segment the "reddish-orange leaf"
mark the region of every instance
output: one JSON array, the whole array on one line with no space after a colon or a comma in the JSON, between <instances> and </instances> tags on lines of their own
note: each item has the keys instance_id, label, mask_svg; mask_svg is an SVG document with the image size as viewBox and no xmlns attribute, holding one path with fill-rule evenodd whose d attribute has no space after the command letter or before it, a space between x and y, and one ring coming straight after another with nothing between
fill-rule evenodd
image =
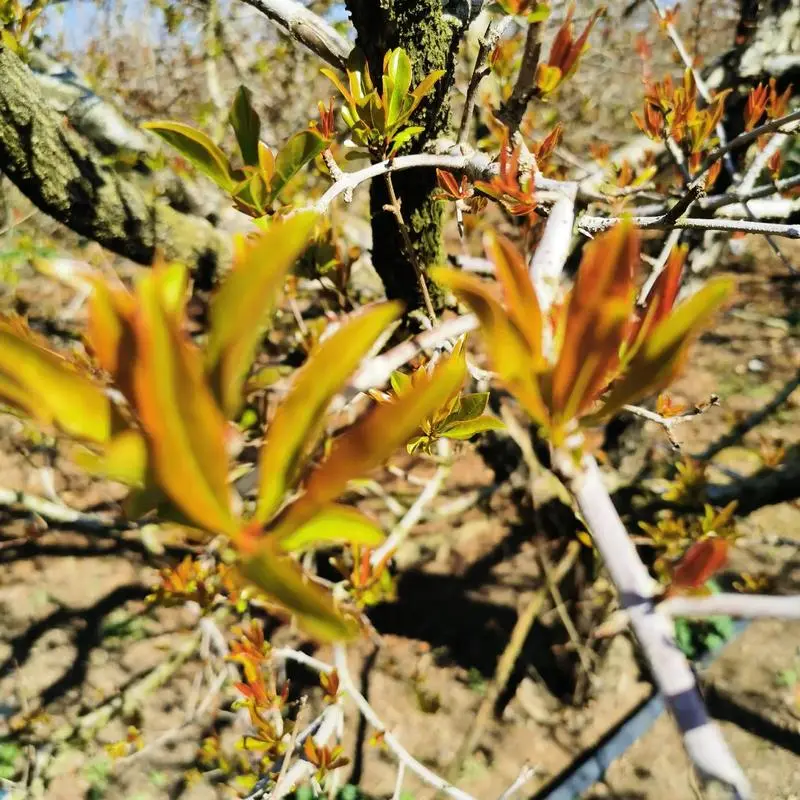
<instances>
[{"instance_id":1,"label":"reddish-orange leaf","mask_svg":"<svg viewBox=\"0 0 800 800\"><path fill-rule=\"evenodd\" d=\"M180 318L168 313L164 306L165 295L157 274L150 273L142 277L137 288L139 306L135 324L137 358L133 368L133 383L136 410L149 444L156 481L177 508L195 524L208 531L231 534L239 528L230 508L227 480L226 423L205 380L201 354L180 329Z\"/></svg>"},{"instance_id":2,"label":"reddish-orange leaf","mask_svg":"<svg viewBox=\"0 0 800 800\"><path fill-rule=\"evenodd\" d=\"M696 589L701 587L712 577L723 568L727 561L728 551L728 545L725 540L715 537L709 537L693 544L675 566L672 572L671 589Z\"/></svg>"}]
</instances>

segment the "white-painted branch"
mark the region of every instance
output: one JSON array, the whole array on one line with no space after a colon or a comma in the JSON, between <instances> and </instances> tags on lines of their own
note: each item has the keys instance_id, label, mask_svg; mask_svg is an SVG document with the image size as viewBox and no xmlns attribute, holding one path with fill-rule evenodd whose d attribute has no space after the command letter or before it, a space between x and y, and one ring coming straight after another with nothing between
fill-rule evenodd
<instances>
[{"instance_id":1,"label":"white-painted branch","mask_svg":"<svg viewBox=\"0 0 800 800\"><path fill-rule=\"evenodd\" d=\"M663 695L682 733L685 747L692 761L702 775L718 780L732 787L740 798L752 797L749 783L724 740L718 727L709 717L689 663L675 643L672 622L664 615L656 612L653 601L657 585L641 561L634 546L615 509L594 459L586 456L577 470L567 455L560 471L576 501L599 552L618 591L621 606L629 614L631 625L645 656L658 689Z\"/></svg>"},{"instance_id":2,"label":"white-painted branch","mask_svg":"<svg viewBox=\"0 0 800 800\"><path fill-rule=\"evenodd\" d=\"M704 618L715 616L728 616L742 618L760 618L764 617L795 620L800 618L800 596L773 596L726 593L700 597L686 596L674 596L657 605L657 611L672 618L679 617Z\"/></svg>"}]
</instances>

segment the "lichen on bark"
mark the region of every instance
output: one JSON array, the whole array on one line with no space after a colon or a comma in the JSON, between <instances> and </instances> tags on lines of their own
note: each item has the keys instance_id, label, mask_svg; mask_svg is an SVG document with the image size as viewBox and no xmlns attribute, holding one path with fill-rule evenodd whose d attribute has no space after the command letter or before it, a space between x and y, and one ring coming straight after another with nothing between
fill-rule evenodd
<instances>
[{"instance_id":1,"label":"lichen on bark","mask_svg":"<svg viewBox=\"0 0 800 800\"><path fill-rule=\"evenodd\" d=\"M23 194L44 212L76 232L138 263L150 265L159 253L168 259L184 262L194 270L201 283L208 283L211 275L230 259L230 241L205 220L178 213L164 203L147 198L134 183L125 180L104 164L98 152L70 127L69 123L47 104L33 75L11 50L0 46L0 169Z\"/></svg>"},{"instance_id":2,"label":"lichen on bark","mask_svg":"<svg viewBox=\"0 0 800 800\"><path fill-rule=\"evenodd\" d=\"M396 47L403 47L411 58L415 83L434 70L445 70L445 75L415 113L413 124L423 126L425 131L402 152L419 152L427 142L446 134L450 128L451 114L448 96L453 83L456 51L463 29L442 13L441 0L345 0L357 33L356 45L365 53L373 77L381 75L384 53ZM422 308L423 300L414 269L405 252L401 235L394 217L384 209L390 199L383 180L374 180L370 189L370 202L373 244L372 258L375 269L382 279L388 297L405 301L409 309ZM433 171L412 170L393 175L393 180L412 239L418 262L424 271L442 262L442 203L434 199L436 180ZM440 310L443 302L442 292L426 278L435 310Z\"/></svg>"}]
</instances>

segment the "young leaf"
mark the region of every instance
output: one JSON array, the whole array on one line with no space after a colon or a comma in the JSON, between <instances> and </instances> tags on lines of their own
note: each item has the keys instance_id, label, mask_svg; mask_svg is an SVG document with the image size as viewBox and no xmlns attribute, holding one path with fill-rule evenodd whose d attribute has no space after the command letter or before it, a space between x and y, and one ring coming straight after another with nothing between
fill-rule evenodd
<instances>
[{"instance_id":1,"label":"young leaf","mask_svg":"<svg viewBox=\"0 0 800 800\"><path fill-rule=\"evenodd\" d=\"M342 493L350 480L363 476L381 464L397 449L405 444L416 432L422 420L434 413L457 391L463 380L462 366L458 359L451 357L438 365L431 375L424 375L412 388L392 403L380 404L335 440L329 457L309 476L305 493L286 509L286 513L278 520L276 528L280 537L303 524Z\"/></svg>"},{"instance_id":2,"label":"young leaf","mask_svg":"<svg viewBox=\"0 0 800 800\"><path fill-rule=\"evenodd\" d=\"M322 341L310 355L303 367L296 373L290 392L277 411L270 426L260 459L260 477L257 518L264 523L275 513L295 480L303 458L319 430L318 423L335 394L339 391L345 379L352 373L383 330L401 314L403 308L398 302L385 303L362 310L343 323L332 335Z\"/></svg>"},{"instance_id":3,"label":"young leaf","mask_svg":"<svg viewBox=\"0 0 800 800\"><path fill-rule=\"evenodd\" d=\"M318 586L307 581L298 565L283 553L277 541L271 536L259 537L256 550L241 560L239 567L242 574L296 616L301 627L317 639L328 642L351 639L358 633L358 625L354 620L344 617L337 609L330 593Z\"/></svg>"},{"instance_id":4,"label":"young leaf","mask_svg":"<svg viewBox=\"0 0 800 800\"><path fill-rule=\"evenodd\" d=\"M334 504L323 509L305 524L290 532L279 540L281 546L286 552L302 551L319 544L332 543L345 543L375 548L385 539L383 531L376 523L354 508Z\"/></svg>"},{"instance_id":5,"label":"young leaf","mask_svg":"<svg viewBox=\"0 0 800 800\"><path fill-rule=\"evenodd\" d=\"M192 522L209 531L231 535L236 532L238 526L231 512L227 481L226 423L206 383L200 353L181 331L179 319L165 310L155 274L147 273L137 286L140 303L136 328L137 342L137 359L133 368L135 406L148 442L156 481L171 500Z\"/></svg>"},{"instance_id":6,"label":"young leaf","mask_svg":"<svg viewBox=\"0 0 800 800\"><path fill-rule=\"evenodd\" d=\"M228 161L224 153L205 133L183 123L167 121L152 121L142 124L144 128L152 131L178 151L199 170L226 191L230 191L234 185Z\"/></svg>"},{"instance_id":7,"label":"young leaf","mask_svg":"<svg viewBox=\"0 0 800 800\"><path fill-rule=\"evenodd\" d=\"M289 182L304 166L312 161L327 148L328 143L317 131L306 130L293 135L279 152L275 162L275 172L272 184L270 188L270 202L274 201Z\"/></svg>"},{"instance_id":8,"label":"young leaf","mask_svg":"<svg viewBox=\"0 0 800 800\"><path fill-rule=\"evenodd\" d=\"M206 366L216 393L225 414L230 418L234 417L242 404L242 386L255 356L268 316L273 309L287 273L307 243L317 217L315 213L305 212L271 224L269 228L253 245L246 249L241 259L228 276L212 300L210 310L210 330L206 353Z\"/></svg>"},{"instance_id":9,"label":"young leaf","mask_svg":"<svg viewBox=\"0 0 800 800\"><path fill-rule=\"evenodd\" d=\"M444 268L436 268L430 272L433 280L451 289L467 303L479 318L494 367L509 390L515 395L531 417L541 426L549 422L549 412L544 402L534 374L535 358L542 352L531 353L526 339L497 300L491 294L486 283L461 271Z\"/></svg>"},{"instance_id":10,"label":"young leaf","mask_svg":"<svg viewBox=\"0 0 800 800\"><path fill-rule=\"evenodd\" d=\"M139 431L128 429L112 437L99 454L84 448L76 448L72 455L74 462L90 475L103 477L136 488L144 488L148 477L148 460L147 445L143 436Z\"/></svg>"},{"instance_id":11,"label":"young leaf","mask_svg":"<svg viewBox=\"0 0 800 800\"><path fill-rule=\"evenodd\" d=\"M726 278L717 278L709 281L695 294L676 308L644 341L631 361L623 377L615 383L600 413L604 417L612 414L624 405L635 402L644 396L658 391L671 381L679 367L685 351L692 338L725 301L734 289L734 282Z\"/></svg>"},{"instance_id":12,"label":"young leaf","mask_svg":"<svg viewBox=\"0 0 800 800\"><path fill-rule=\"evenodd\" d=\"M500 430L506 428L502 421L494 417L487 415L447 425L437 432L439 436L450 439L459 440L466 440L477 434L491 430Z\"/></svg>"},{"instance_id":13,"label":"young leaf","mask_svg":"<svg viewBox=\"0 0 800 800\"><path fill-rule=\"evenodd\" d=\"M715 537L709 537L693 543L673 569L670 589L696 589L701 587L726 564L728 553L728 545L725 540Z\"/></svg>"},{"instance_id":14,"label":"young leaf","mask_svg":"<svg viewBox=\"0 0 800 800\"><path fill-rule=\"evenodd\" d=\"M101 386L60 355L41 344L22 322L17 320L0 320L0 399L28 414L45 424L53 424L67 435L99 443L107 441L111 432L112 409L110 400Z\"/></svg>"},{"instance_id":15,"label":"young leaf","mask_svg":"<svg viewBox=\"0 0 800 800\"><path fill-rule=\"evenodd\" d=\"M506 237L500 237L492 232L486 235L484 242L485 249L495 267L498 279L503 286L505 300L516 324L524 335L532 354L541 353L542 349L543 335L542 317L537 296L529 275L527 266L518 249Z\"/></svg>"},{"instance_id":16,"label":"young leaf","mask_svg":"<svg viewBox=\"0 0 800 800\"><path fill-rule=\"evenodd\" d=\"M259 166L259 143L261 124L259 116L252 106L252 93L246 86L240 86L236 95L229 114L229 120L234 130L242 158L246 165Z\"/></svg>"}]
</instances>

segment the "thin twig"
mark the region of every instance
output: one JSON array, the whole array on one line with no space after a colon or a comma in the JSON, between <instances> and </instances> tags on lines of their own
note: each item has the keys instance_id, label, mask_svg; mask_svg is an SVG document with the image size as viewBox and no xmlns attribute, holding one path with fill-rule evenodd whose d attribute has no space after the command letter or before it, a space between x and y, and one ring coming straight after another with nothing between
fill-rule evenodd
<instances>
[{"instance_id":1,"label":"thin twig","mask_svg":"<svg viewBox=\"0 0 800 800\"><path fill-rule=\"evenodd\" d=\"M793 239L800 239L800 224L779 224L756 222L745 220L690 218L686 217L670 223L663 220L665 215L649 217L633 217L630 222L642 229L666 229L675 228L714 231L742 232L752 234L768 234ZM580 230L593 234L611 229L622 220L618 217L603 217L584 215L578 218L577 226Z\"/></svg>"},{"instance_id":2,"label":"thin twig","mask_svg":"<svg viewBox=\"0 0 800 800\"><path fill-rule=\"evenodd\" d=\"M454 786L449 782L436 774L414 758L385 726L370 704L357 688L351 676L347 662L346 651L343 645L334 645L334 661L340 680L341 689L355 704L368 723L378 732L383 734L383 741L396 758L426 783L456 800L474 800L472 796Z\"/></svg>"},{"instance_id":3,"label":"thin twig","mask_svg":"<svg viewBox=\"0 0 800 800\"><path fill-rule=\"evenodd\" d=\"M426 310L431 323L435 325L437 321L436 313L434 309L423 270L421 266L411 238L410 232L403 217L400 201L395 191L391 174L387 171L384 178L389 195L390 203L384 206L384 210L391 212L395 218L402 236L407 257L415 272Z\"/></svg>"},{"instance_id":4,"label":"thin twig","mask_svg":"<svg viewBox=\"0 0 800 800\"><path fill-rule=\"evenodd\" d=\"M673 448L680 451L680 445L674 437L674 428L691 420L707 412L711 407L719 405L719 397L712 394L708 401L697 405L681 413L671 416L665 416L645 408L633 405L623 405L624 409L637 416L660 425L664 430Z\"/></svg>"}]
</instances>

